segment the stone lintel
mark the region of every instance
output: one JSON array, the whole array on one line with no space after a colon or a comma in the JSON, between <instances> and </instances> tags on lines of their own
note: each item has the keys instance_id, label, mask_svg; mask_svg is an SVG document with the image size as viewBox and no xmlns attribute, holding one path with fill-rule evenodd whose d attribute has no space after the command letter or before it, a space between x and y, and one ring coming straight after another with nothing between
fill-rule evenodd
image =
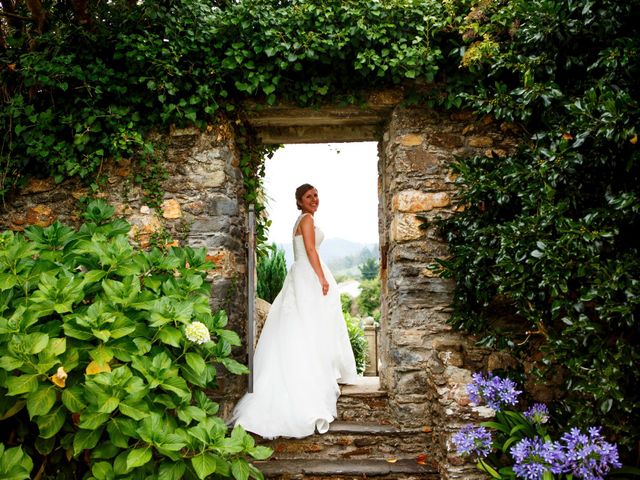
<instances>
[{"instance_id":1,"label":"stone lintel","mask_svg":"<svg viewBox=\"0 0 640 480\"><path fill-rule=\"evenodd\" d=\"M351 106L326 106L315 109L286 106L281 106L254 108L248 107L246 111L248 123L255 128L268 126L273 127L282 126L286 127L297 126L316 126L335 125L339 126L350 125L363 125L382 124L388 119L394 107L389 105L377 106L369 105L365 107Z\"/></svg>"},{"instance_id":2,"label":"stone lintel","mask_svg":"<svg viewBox=\"0 0 640 480\"><path fill-rule=\"evenodd\" d=\"M379 103L370 103L365 106L350 105L344 106L329 105L314 109L283 105L268 107L250 104L246 104L246 119L248 123L256 132L258 139L265 144L296 143L354 142L363 141L378 141L382 136L382 128L391 116L395 103L391 102L381 102Z\"/></svg>"},{"instance_id":3,"label":"stone lintel","mask_svg":"<svg viewBox=\"0 0 640 480\"><path fill-rule=\"evenodd\" d=\"M301 110L296 112L289 111L278 113L270 113L266 114L262 111L259 115L249 117L250 124L255 127L272 126L289 126L293 125L304 126L331 125L351 125L374 124L381 123L386 118L377 112L364 110L362 111L347 111L339 110L329 111Z\"/></svg>"},{"instance_id":4,"label":"stone lintel","mask_svg":"<svg viewBox=\"0 0 640 480\"><path fill-rule=\"evenodd\" d=\"M336 125L300 125L278 126L265 126L255 127L257 138L264 144L282 144L344 142L377 141L381 138L381 126L376 124L370 124L342 125L338 124Z\"/></svg>"}]
</instances>

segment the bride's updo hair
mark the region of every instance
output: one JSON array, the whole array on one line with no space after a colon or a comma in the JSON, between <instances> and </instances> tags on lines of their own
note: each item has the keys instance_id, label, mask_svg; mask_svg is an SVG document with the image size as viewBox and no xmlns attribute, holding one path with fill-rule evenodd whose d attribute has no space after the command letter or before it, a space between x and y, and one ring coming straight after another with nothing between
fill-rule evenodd
<instances>
[{"instance_id":1,"label":"bride's updo hair","mask_svg":"<svg viewBox=\"0 0 640 480\"><path fill-rule=\"evenodd\" d=\"M314 188L316 188L311 185L306 183L301 185L297 188L295 192L296 204L298 210L302 210L300 203L302 199L302 198L306 192Z\"/></svg>"}]
</instances>

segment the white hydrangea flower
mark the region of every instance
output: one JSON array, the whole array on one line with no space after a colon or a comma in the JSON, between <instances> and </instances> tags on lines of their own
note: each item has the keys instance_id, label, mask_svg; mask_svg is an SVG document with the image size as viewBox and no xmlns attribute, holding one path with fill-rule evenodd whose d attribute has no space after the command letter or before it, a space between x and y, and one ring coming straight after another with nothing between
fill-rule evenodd
<instances>
[{"instance_id":1,"label":"white hydrangea flower","mask_svg":"<svg viewBox=\"0 0 640 480\"><path fill-rule=\"evenodd\" d=\"M209 331L207 327L202 322L196 321L189 324L185 329L185 337L190 341L199 344L205 343L210 340L211 336Z\"/></svg>"}]
</instances>

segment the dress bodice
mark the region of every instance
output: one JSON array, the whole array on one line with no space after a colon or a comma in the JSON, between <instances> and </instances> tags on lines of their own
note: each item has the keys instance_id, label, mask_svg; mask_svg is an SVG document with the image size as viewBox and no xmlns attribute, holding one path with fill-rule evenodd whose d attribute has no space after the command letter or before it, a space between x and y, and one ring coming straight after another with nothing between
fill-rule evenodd
<instances>
[{"instance_id":1,"label":"dress bodice","mask_svg":"<svg viewBox=\"0 0 640 480\"><path fill-rule=\"evenodd\" d=\"M298 261L303 259L307 259L303 238L302 234L296 235L296 231L300 222L304 215L300 215L297 220L294 226L293 233L293 245L294 261ZM317 250L324 239L324 233L316 226L314 226L315 234L315 246Z\"/></svg>"}]
</instances>

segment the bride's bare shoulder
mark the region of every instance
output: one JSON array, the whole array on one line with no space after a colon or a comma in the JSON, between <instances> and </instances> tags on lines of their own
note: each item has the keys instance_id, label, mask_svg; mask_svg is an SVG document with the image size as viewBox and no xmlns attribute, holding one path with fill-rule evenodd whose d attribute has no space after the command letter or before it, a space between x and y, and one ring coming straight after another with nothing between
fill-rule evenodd
<instances>
[{"instance_id":1,"label":"bride's bare shoulder","mask_svg":"<svg viewBox=\"0 0 640 480\"><path fill-rule=\"evenodd\" d=\"M305 230L314 229L314 223L313 216L308 213L303 213L300 217L296 225L297 225L294 234L297 236L302 235Z\"/></svg>"},{"instance_id":2,"label":"bride's bare shoulder","mask_svg":"<svg viewBox=\"0 0 640 480\"><path fill-rule=\"evenodd\" d=\"M314 222L313 215L312 215L309 213L304 213L301 215L300 224L309 224L309 223L313 224Z\"/></svg>"},{"instance_id":3,"label":"bride's bare shoulder","mask_svg":"<svg viewBox=\"0 0 640 480\"><path fill-rule=\"evenodd\" d=\"M313 216L308 213L302 213L296 221L294 231L294 236L301 236L303 227L306 228L305 229L309 227L314 228L313 220Z\"/></svg>"}]
</instances>

